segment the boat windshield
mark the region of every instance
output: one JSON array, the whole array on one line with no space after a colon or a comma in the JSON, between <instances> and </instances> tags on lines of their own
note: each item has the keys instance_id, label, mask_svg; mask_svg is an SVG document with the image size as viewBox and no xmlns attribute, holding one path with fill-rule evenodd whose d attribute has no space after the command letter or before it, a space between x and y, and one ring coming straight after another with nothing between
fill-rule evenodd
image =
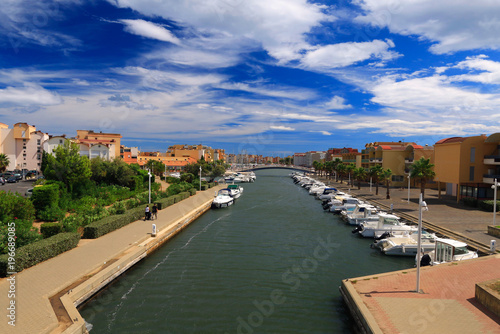
<instances>
[{"instance_id":1,"label":"boat windshield","mask_svg":"<svg viewBox=\"0 0 500 334\"><path fill-rule=\"evenodd\" d=\"M384 224L395 225L396 225L400 222L396 219L392 218L384 218Z\"/></svg>"},{"instance_id":2,"label":"boat windshield","mask_svg":"<svg viewBox=\"0 0 500 334\"><path fill-rule=\"evenodd\" d=\"M469 252L467 248L465 247L456 247L455 250L455 255L460 255L467 254Z\"/></svg>"}]
</instances>

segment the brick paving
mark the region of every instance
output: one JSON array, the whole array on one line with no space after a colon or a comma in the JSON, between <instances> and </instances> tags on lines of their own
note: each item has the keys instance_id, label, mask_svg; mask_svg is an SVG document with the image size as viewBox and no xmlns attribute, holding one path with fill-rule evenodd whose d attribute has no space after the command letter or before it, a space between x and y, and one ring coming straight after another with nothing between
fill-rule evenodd
<instances>
[{"instance_id":1,"label":"brick paving","mask_svg":"<svg viewBox=\"0 0 500 334\"><path fill-rule=\"evenodd\" d=\"M360 298L376 321L382 333L486 333L491 334L500 333L500 318L490 312L475 300L475 284L500 277L500 255L493 255L471 260L421 268L420 283L421 293L416 293L416 269L362 277L348 280L357 293L356 298Z\"/></svg>"},{"instance_id":2,"label":"brick paving","mask_svg":"<svg viewBox=\"0 0 500 334\"><path fill-rule=\"evenodd\" d=\"M27 334L50 333L58 327L58 321L49 301L49 298L87 275L109 261L128 250L132 250L141 242L150 238L152 222L139 220L94 240L83 240L78 247L21 272L16 275L15 295L16 315L16 327L9 325L7 317L7 308L11 299L8 297L9 291L9 283L6 278L0 279L0 311L0 333L20 333ZM212 200L215 187L206 191L201 192L165 209L158 212L158 219L154 221L159 231L175 227L176 222L195 209Z\"/></svg>"}]
</instances>

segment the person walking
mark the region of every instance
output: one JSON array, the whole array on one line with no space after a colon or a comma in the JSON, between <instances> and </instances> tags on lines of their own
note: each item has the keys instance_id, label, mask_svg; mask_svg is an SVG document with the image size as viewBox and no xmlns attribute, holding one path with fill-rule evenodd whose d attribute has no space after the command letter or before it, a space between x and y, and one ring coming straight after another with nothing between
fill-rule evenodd
<instances>
[{"instance_id":1,"label":"person walking","mask_svg":"<svg viewBox=\"0 0 500 334\"><path fill-rule=\"evenodd\" d=\"M157 218L158 207L157 207L156 203L155 203L152 208L152 212L153 218L155 221Z\"/></svg>"},{"instance_id":2,"label":"person walking","mask_svg":"<svg viewBox=\"0 0 500 334\"><path fill-rule=\"evenodd\" d=\"M150 220L150 209L148 204L145 209L145 219L143 220Z\"/></svg>"}]
</instances>

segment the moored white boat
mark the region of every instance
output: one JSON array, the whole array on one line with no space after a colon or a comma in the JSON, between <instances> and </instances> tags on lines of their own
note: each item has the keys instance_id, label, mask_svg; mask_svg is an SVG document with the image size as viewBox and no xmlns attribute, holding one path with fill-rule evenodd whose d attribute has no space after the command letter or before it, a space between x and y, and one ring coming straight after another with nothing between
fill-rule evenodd
<instances>
[{"instance_id":1,"label":"moored white boat","mask_svg":"<svg viewBox=\"0 0 500 334\"><path fill-rule=\"evenodd\" d=\"M212 202L212 207L214 208L218 208L227 207L233 204L234 203L234 199L230 194L230 190L228 189L223 189L219 190L216 196Z\"/></svg>"},{"instance_id":2,"label":"moored white boat","mask_svg":"<svg viewBox=\"0 0 500 334\"><path fill-rule=\"evenodd\" d=\"M375 241L372 245L373 248L379 248L383 253L387 255L410 256L416 256L418 249L418 233L414 233L397 236L390 236ZM435 243L437 236L433 233L429 233L425 231L422 231L421 240L421 249L425 252L429 252L435 248Z\"/></svg>"},{"instance_id":3,"label":"moored white boat","mask_svg":"<svg viewBox=\"0 0 500 334\"><path fill-rule=\"evenodd\" d=\"M243 192L243 187L240 186L236 184L231 184L227 186L227 188L230 192L230 196L234 198L235 199L239 198Z\"/></svg>"},{"instance_id":4,"label":"moored white boat","mask_svg":"<svg viewBox=\"0 0 500 334\"><path fill-rule=\"evenodd\" d=\"M435 246L433 250L428 252L424 252L420 260L420 266L432 265L436 265L444 263L466 260L471 259L479 257L478 256L477 252L472 251L467 248L467 244L463 242L452 239L438 238L435 241Z\"/></svg>"},{"instance_id":5,"label":"moored white boat","mask_svg":"<svg viewBox=\"0 0 500 334\"><path fill-rule=\"evenodd\" d=\"M361 223L357 229L353 230L353 234L357 232L364 237L379 237L385 232L389 232L394 235L401 235L406 234L413 233L417 231L417 227L415 226L406 225L405 223L401 222L399 217L391 214L384 213L380 213L378 221L366 221Z\"/></svg>"},{"instance_id":6,"label":"moored white boat","mask_svg":"<svg viewBox=\"0 0 500 334\"><path fill-rule=\"evenodd\" d=\"M341 214L342 219L350 225L360 225L360 223L367 221L378 221L379 217L378 214L381 212L377 208L370 204L365 203L361 203L356 206L352 212L342 211Z\"/></svg>"}]
</instances>

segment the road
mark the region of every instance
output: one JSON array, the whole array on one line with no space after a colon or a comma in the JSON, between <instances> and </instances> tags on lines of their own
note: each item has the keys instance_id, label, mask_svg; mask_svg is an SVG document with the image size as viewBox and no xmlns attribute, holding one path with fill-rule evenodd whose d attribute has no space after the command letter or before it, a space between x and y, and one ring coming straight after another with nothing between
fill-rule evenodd
<instances>
[{"instance_id":1,"label":"road","mask_svg":"<svg viewBox=\"0 0 500 334\"><path fill-rule=\"evenodd\" d=\"M20 180L19 182L15 183L6 183L2 187L0 184L0 191L11 192L17 192L24 196L27 189L32 188L34 183L35 179L30 179L32 180Z\"/></svg>"}]
</instances>

